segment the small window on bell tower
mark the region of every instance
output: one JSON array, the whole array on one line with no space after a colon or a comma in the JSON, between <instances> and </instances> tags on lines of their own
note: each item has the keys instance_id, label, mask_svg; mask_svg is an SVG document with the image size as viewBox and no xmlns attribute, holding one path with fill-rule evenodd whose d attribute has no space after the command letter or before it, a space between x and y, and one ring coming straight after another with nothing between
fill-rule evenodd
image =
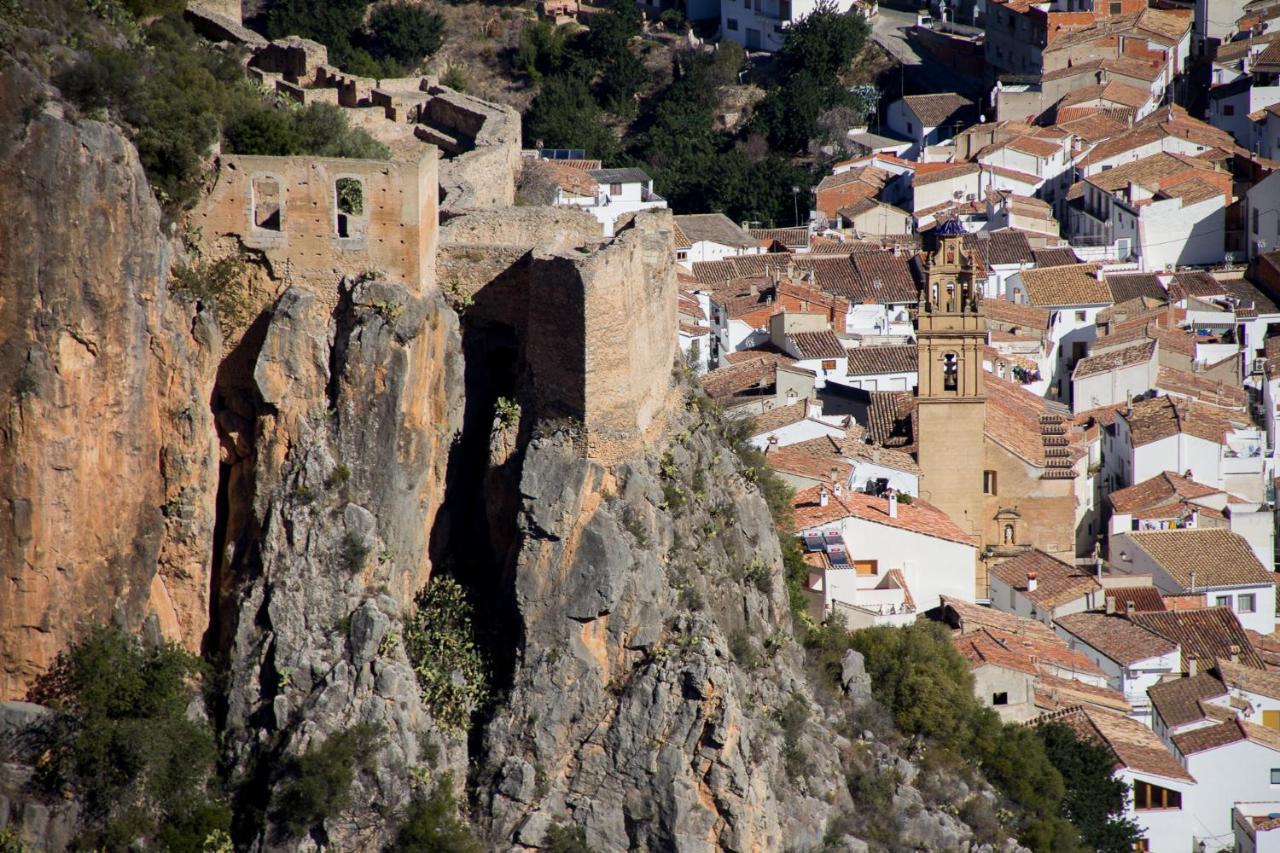
<instances>
[{"instance_id":1,"label":"small window on bell tower","mask_svg":"<svg viewBox=\"0 0 1280 853\"><path fill-rule=\"evenodd\" d=\"M954 391L958 390L958 361L955 353L946 353L944 356L944 381L943 386L945 391Z\"/></svg>"}]
</instances>

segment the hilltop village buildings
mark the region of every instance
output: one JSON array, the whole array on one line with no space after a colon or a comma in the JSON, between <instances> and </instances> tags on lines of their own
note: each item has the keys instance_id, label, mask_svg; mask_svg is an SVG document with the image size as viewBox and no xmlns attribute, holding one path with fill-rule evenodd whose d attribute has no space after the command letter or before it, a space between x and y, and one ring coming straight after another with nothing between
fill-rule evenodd
<instances>
[{"instance_id":1,"label":"hilltop village buildings","mask_svg":"<svg viewBox=\"0 0 1280 853\"><path fill-rule=\"evenodd\" d=\"M976 696L1011 723L1061 722L1111 752L1145 851L1280 850L1280 643L1277 639L1276 540L1280 391L1280 0L1185 3L962 0L938 5L914 33L928 43L962 40L986 68L983 94L936 91L885 97L876 132L849 128L849 151L813 186L810 214L788 228L735 222L713 210L673 216L680 350L703 391L733 416L749 420L749 440L794 492L795 535L807 565L807 604L814 619L838 618L853 629L931 619L945 624L974 673ZM562 202L593 210L606 234L640 205L665 205L644 172L585 161L555 163ZM799 0L710 0L689 6L749 50L776 51L787 26L812 8ZM875 5L854 4L852 13L875 15Z\"/></svg>"}]
</instances>

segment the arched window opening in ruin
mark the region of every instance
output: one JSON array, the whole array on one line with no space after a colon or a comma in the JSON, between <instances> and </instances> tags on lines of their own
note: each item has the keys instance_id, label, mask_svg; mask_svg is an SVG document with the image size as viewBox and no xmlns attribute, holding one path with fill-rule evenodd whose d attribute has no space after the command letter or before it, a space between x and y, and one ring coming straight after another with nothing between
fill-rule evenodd
<instances>
[{"instance_id":1,"label":"arched window opening in ruin","mask_svg":"<svg viewBox=\"0 0 1280 853\"><path fill-rule=\"evenodd\" d=\"M944 356L944 390L951 391L956 391L958 388L958 361L955 353L946 353Z\"/></svg>"},{"instance_id":2,"label":"arched window opening in ruin","mask_svg":"<svg viewBox=\"0 0 1280 853\"><path fill-rule=\"evenodd\" d=\"M340 178L335 183L336 206L337 210L336 223L336 232L338 237L343 238L357 236L353 227L353 220L364 216L363 186L360 180L353 178Z\"/></svg>"},{"instance_id":3,"label":"arched window opening in ruin","mask_svg":"<svg viewBox=\"0 0 1280 853\"><path fill-rule=\"evenodd\" d=\"M271 177L255 177L252 181L252 208L253 224L256 228L278 232L282 230L282 196L279 182Z\"/></svg>"}]
</instances>

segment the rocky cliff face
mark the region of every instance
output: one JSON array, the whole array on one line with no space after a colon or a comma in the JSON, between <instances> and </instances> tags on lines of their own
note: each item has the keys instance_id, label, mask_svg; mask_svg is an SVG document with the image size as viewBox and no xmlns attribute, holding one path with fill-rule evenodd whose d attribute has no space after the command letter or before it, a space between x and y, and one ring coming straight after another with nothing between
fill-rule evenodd
<instances>
[{"instance_id":1,"label":"rocky cliff face","mask_svg":"<svg viewBox=\"0 0 1280 853\"><path fill-rule=\"evenodd\" d=\"M696 416L689 416L683 432L662 452L609 470L576 457L563 439L535 439L528 451L519 481L523 502L515 590L522 623L522 651L509 700L487 732L486 820L496 836L538 846L553 822L583 825L595 849L742 850L818 846L833 810L852 806L838 767L838 738L819 719L789 743L774 719L791 701L811 710L813 703L790 630L778 545L766 504L742 474L741 463ZM804 752L804 758L788 773L786 751Z\"/></svg>"},{"instance_id":2,"label":"rocky cliff face","mask_svg":"<svg viewBox=\"0 0 1280 853\"><path fill-rule=\"evenodd\" d=\"M240 444L245 447L229 503L246 502L229 514L240 520L226 542L220 601L220 644L214 655L225 672L225 704L219 721L237 767L274 767L281 757L362 722L376 725L384 735L374 772L356 779L359 813L328 822L322 840L350 849L372 849L388 837L389 821L369 821L370 814L389 814L409 799L409 775L429 750L455 769L464 767L464 745L441 734L423 706L412 668L394 639L397 628L430 576L429 544L435 517L444 497L444 478L451 444L461 425L462 369L457 319L437 291L420 298L398 284L344 281L338 310L331 313L313 293L289 289L271 310L252 371L251 388L239 397ZM262 840L270 847L293 849L300 840L273 838L269 820ZM264 800L272 785L269 774L248 784Z\"/></svg>"},{"instance_id":3,"label":"rocky cliff face","mask_svg":"<svg viewBox=\"0 0 1280 853\"><path fill-rule=\"evenodd\" d=\"M170 299L165 283L172 253L157 206L133 147L115 128L98 122L65 120L55 104L40 108L43 83L14 65L0 71L0 174L6 190L0 222L0 379L0 572L0 698L21 698L33 678L89 623L115 621L137 630L149 615L164 634L197 650L207 623L209 543L213 526L216 446L207 399L221 347L216 325Z\"/></svg>"}]
</instances>

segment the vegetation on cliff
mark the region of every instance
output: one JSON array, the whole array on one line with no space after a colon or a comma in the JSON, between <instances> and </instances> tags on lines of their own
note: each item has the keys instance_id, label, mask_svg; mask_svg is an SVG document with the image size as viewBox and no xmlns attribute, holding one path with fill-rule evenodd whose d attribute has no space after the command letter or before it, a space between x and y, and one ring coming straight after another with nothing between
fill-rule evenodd
<instances>
[{"instance_id":1,"label":"vegetation on cliff","mask_svg":"<svg viewBox=\"0 0 1280 853\"><path fill-rule=\"evenodd\" d=\"M370 14L371 0L272 0L267 3L259 24L268 36L274 39L294 35L313 39L327 46L331 63L349 73L377 78L404 76L412 72L427 58L439 50L444 38L444 18L423 5L401 0L377 5Z\"/></svg>"},{"instance_id":2,"label":"vegetation on cliff","mask_svg":"<svg viewBox=\"0 0 1280 853\"><path fill-rule=\"evenodd\" d=\"M173 211L194 203L205 177L209 152L221 136L226 151L244 154L312 154L332 156L386 158L390 152L361 129L351 127L342 111L330 105L295 106L251 85L235 57L200 40L176 11L142 24L114 3L75 0L65 14L74 15L71 38L81 49L53 77L60 91L88 116L112 120L125 129L134 144L158 199Z\"/></svg>"},{"instance_id":3,"label":"vegetation on cliff","mask_svg":"<svg viewBox=\"0 0 1280 853\"><path fill-rule=\"evenodd\" d=\"M173 644L146 644L114 627L98 627L60 657L32 690L31 699L51 708L55 713L37 735L47 754L38 777L45 790L56 797L68 793L78 797L83 812L79 842L87 849L124 850L140 842L172 851L201 851L207 840L230 830L230 813L217 782L215 737L208 723L187 713L197 696L202 668L200 662Z\"/></svg>"}]
</instances>

